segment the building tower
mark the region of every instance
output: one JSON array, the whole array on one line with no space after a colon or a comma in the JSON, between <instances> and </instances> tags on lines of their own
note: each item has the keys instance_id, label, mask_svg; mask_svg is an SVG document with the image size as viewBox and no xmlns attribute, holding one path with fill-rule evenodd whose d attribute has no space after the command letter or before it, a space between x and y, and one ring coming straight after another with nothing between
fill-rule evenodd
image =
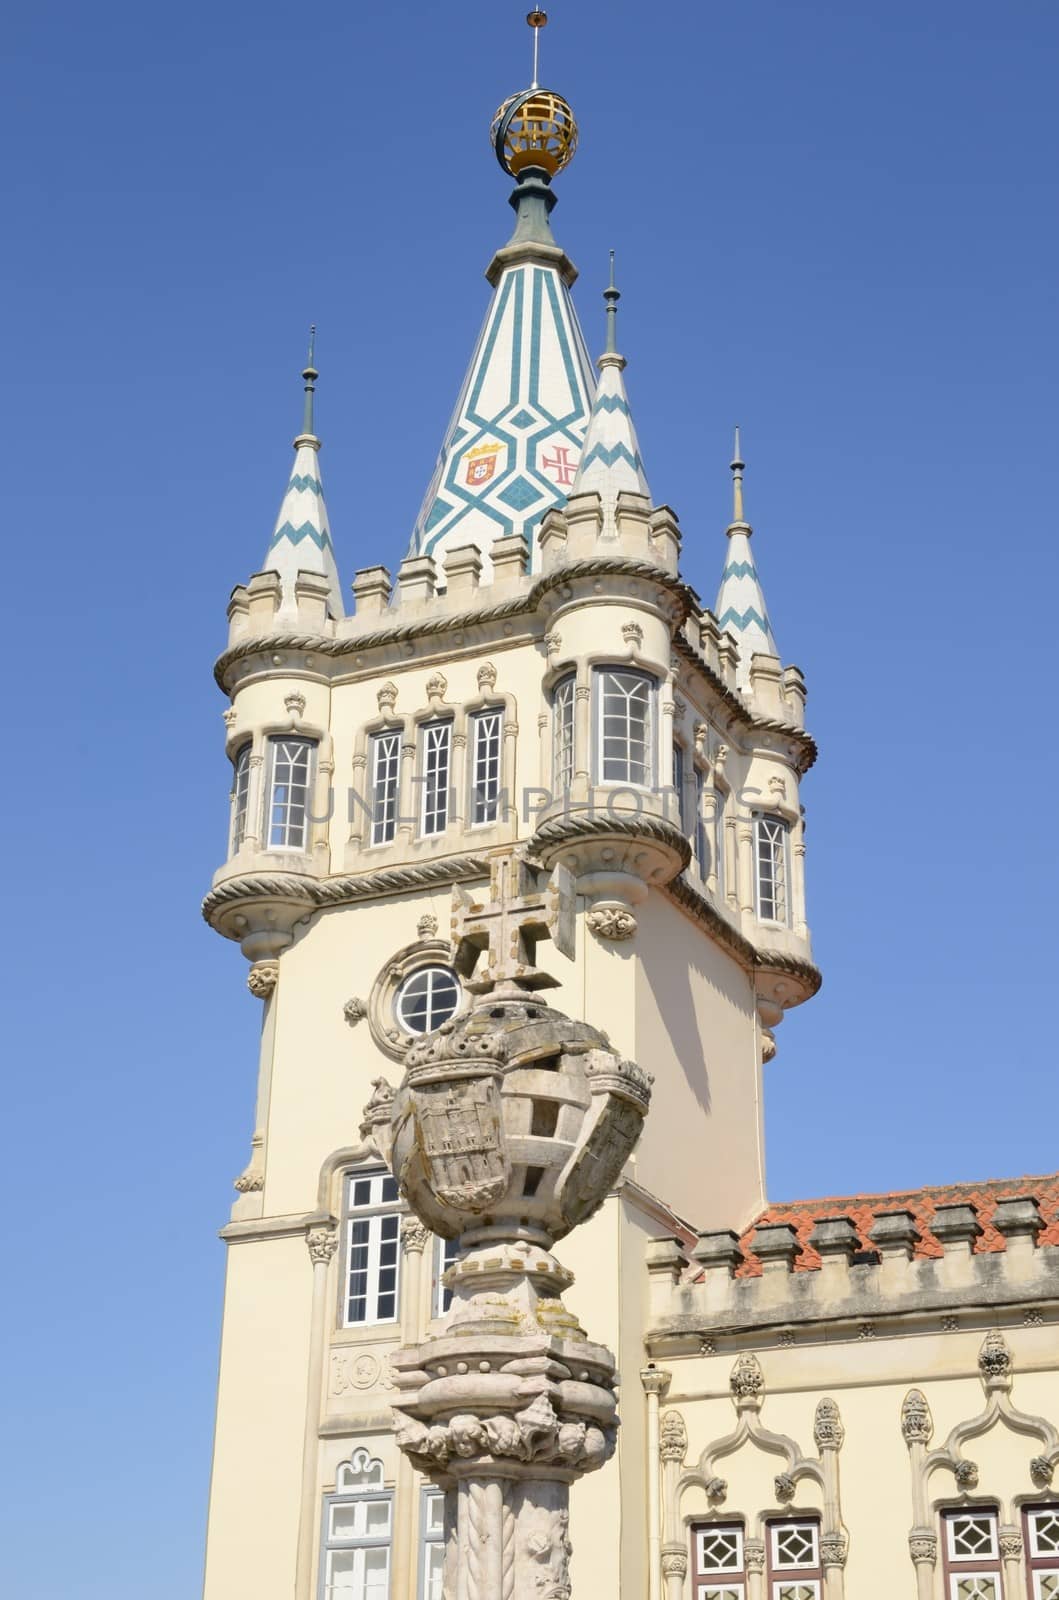
<instances>
[{"instance_id":1,"label":"building tower","mask_svg":"<svg viewBox=\"0 0 1059 1600\"><path fill-rule=\"evenodd\" d=\"M535 84L502 105L492 127L497 160L514 181L515 231L487 268L491 301L397 582L381 564L355 573L352 615L344 613L320 475L312 351L293 469L262 570L231 595L228 644L216 666L233 775L229 849L203 905L208 924L241 947L263 1018L252 1143L231 1216L206 1575L206 1600L437 1596L442 1533L437 1504L394 1445L390 1353L425 1336L445 1299L446 1249L402 1205L362 1110L380 1076L399 1077L409 1049L467 1005L467 978L448 939L453 900L507 939L514 920L557 985L553 1002L570 1017L607 1029L613 1048L654 1073L653 1108L642 1140L604 1205L565 1252L577 1281L566 1298L631 1375L642 1365L647 1240L745 1227L765 1206L760 1073L778 1020L818 988L806 924L799 782L816 754L804 727L804 679L776 656L748 546L737 443L734 509L719 617L702 608L679 574L681 536L674 512L653 502L625 388L613 274L606 292L606 345L594 372L569 294L576 270L552 234L553 182L573 155L578 130L567 102ZM615 1460L573 1489L574 1588L591 1565L591 1592L645 1594L645 1547L606 1531L643 1518L645 1421L628 1404ZM541 1168L525 1166L528 1197L555 1139L554 1102L543 1099L525 1132L541 1142Z\"/></svg>"}]
</instances>

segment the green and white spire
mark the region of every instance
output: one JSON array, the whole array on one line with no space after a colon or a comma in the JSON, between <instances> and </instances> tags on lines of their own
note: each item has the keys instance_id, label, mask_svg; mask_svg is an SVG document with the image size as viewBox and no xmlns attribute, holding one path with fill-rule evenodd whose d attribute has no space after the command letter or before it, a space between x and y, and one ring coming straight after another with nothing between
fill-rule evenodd
<instances>
[{"instance_id":1,"label":"green and white spire","mask_svg":"<svg viewBox=\"0 0 1059 1600\"><path fill-rule=\"evenodd\" d=\"M493 122L493 140L499 162L518 183L510 199L517 218L514 233L486 270L494 292L412 535L409 555L432 555L443 570L447 551L473 544L483 553L488 576L490 546L500 537L523 534L537 566L537 531L545 512L566 502L580 461L595 385L592 366L569 292L577 271L552 234L549 215L557 201L550 180L572 157L577 131L570 108L560 96L535 86L507 100Z\"/></svg>"},{"instance_id":2,"label":"green and white spire","mask_svg":"<svg viewBox=\"0 0 1059 1600\"><path fill-rule=\"evenodd\" d=\"M626 360L617 350L616 333L617 303L621 296L614 283L614 253L610 252L610 284L604 292L607 321L606 347L597 364L600 375L579 466L571 493L597 492L601 495L603 518L602 536L617 537L616 511L618 495L625 492L651 498L623 379Z\"/></svg>"},{"instance_id":3,"label":"green and white spire","mask_svg":"<svg viewBox=\"0 0 1059 1600\"><path fill-rule=\"evenodd\" d=\"M306 386L302 430L293 442L296 455L264 564L265 568L279 573L282 593L281 608L293 608L296 602L295 587L298 571L305 571L325 577L329 585L328 609L335 619L343 615L341 590L324 499L318 459L321 443L314 429L314 392L318 373L314 365L315 327L310 334L308 363L302 374Z\"/></svg>"},{"instance_id":4,"label":"green and white spire","mask_svg":"<svg viewBox=\"0 0 1059 1600\"><path fill-rule=\"evenodd\" d=\"M745 464L741 457L739 428L735 428L734 458L730 464L733 477L733 519L727 528L728 550L715 610L719 628L735 636L740 652L738 679L740 685L748 685L751 657L756 653L777 656L779 652L769 618L759 577L755 566L750 543L753 528L744 518L743 491L743 475Z\"/></svg>"}]
</instances>

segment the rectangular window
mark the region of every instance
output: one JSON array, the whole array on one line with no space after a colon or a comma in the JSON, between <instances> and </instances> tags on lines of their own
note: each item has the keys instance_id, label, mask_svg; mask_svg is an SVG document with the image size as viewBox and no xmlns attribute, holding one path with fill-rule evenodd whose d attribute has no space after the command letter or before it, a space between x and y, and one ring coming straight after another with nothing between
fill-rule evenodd
<instances>
[{"instance_id":1,"label":"rectangular window","mask_svg":"<svg viewBox=\"0 0 1059 1600\"><path fill-rule=\"evenodd\" d=\"M820 1600L822 1589L822 1572L819 1553L819 1525L814 1521L792 1521L777 1521L769 1524L767 1544L769 1583L769 1600Z\"/></svg>"},{"instance_id":2,"label":"rectangular window","mask_svg":"<svg viewBox=\"0 0 1059 1600\"><path fill-rule=\"evenodd\" d=\"M248 741L241 747L236 756L234 765L232 834L231 853L236 853L241 847L246 835L247 814L249 790L251 745Z\"/></svg>"},{"instance_id":3,"label":"rectangular window","mask_svg":"<svg viewBox=\"0 0 1059 1600\"><path fill-rule=\"evenodd\" d=\"M681 745L674 743L673 750L673 785L676 797L676 818L677 824L685 834L689 832L687 816L687 803L684 786L685 774L683 749Z\"/></svg>"},{"instance_id":4,"label":"rectangular window","mask_svg":"<svg viewBox=\"0 0 1059 1600\"><path fill-rule=\"evenodd\" d=\"M574 774L574 738L575 678L571 675L555 685L552 698L553 714L553 746L552 779L553 799L571 788Z\"/></svg>"},{"instance_id":5,"label":"rectangular window","mask_svg":"<svg viewBox=\"0 0 1059 1600\"><path fill-rule=\"evenodd\" d=\"M713 845L717 888L716 892L719 899L724 895L726 873L725 869L726 849L725 840L726 796L725 792L715 787Z\"/></svg>"},{"instance_id":6,"label":"rectangular window","mask_svg":"<svg viewBox=\"0 0 1059 1600\"><path fill-rule=\"evenodd\" d=\"M302 739L275 737L270 740L269 831L269 849L305 850L307 841L307 816L313 760L314 742Z\"/></svg>"},{"instance_id":7,"label":"rectangular window","mask_svg":"<svg viewBox=\"0 0 1059 1600\"><path fill-rule=\"evenodd\" d=\"M428 1489L423 1492L421 1504L421 1530L420 1541L421 1549L419 1594L420 1600L443 1600L443 1586L445 1547L444 1534L444 1493L434 1489Z\"/></svg>"},{"instance_id":8,"label":"rectangular window","mask_svg":"<svg viewBox=\"0 0 1059 1600\"><path fill-rule=\"evenodd\" d=\"M398 1312L399 1237L400 1219L397 1183L387 1172L351 1174L347 1187L346 1262L344 1321L346 1327L396 1321Z\"/></svg>"},{"instance_id":9,"label":"rectangular window","mask_svg":"<svg viewBox=\"0 0 1059 1600\"><path fill-rule=\"evenodd\" d=\"M1002 1600L1002 1586L997 1517L996 1510L984 1508L970 1512L956 1511L943 1513L943 1563L946 1600Z\"/></svg>"},{"instance_id":10,"label":"rectangular window","mask_svg":"<svg viewBox=\"0 0 1059 1600\"><path fill-rule=\"evenodd\" d=\"M452 722L426 722L420 729L420 761L423 799L422 803L421 830L424 835L435 835L444 831L448 822L452 734Z\"/></svg>"},{"instance_id":11,"label":"rectangular window","mask_svg":"<svg viewBox=\"0 0 1059 1600\"><path fill-rule=\"evenodd\" d=\"M598 782L642 786L649 786L654 780L654 681L639 673L607 668L596 671L597 735L596 777Z\"/></svg>"},{"instance_id":12,"label":"rectangular window","mask_svg":"<svg viewBox=\"0 0 1059 1600\"><path fill-rule=\"evenodd\" d=\"M479 713L471 716L471 816L473 826L494 822L498 819L501 781L502 712L498 709Z\"/></svg>"},{"instance_id":13,"label":"rectangular window","mask_svg":"<svg viewBox=\"0 0 1059 1600\"><path fill-rule=\"evenodd\" d=\"M695 861L698 874L704 881L710 871L710 860L705 815L706 774L701 768L696 767L694 771L695 791L695 826L694 835Z\"/></svg>"},{"instance_id":14,"label":"rectangular window","mask_svg":"<svg viewBox=\"0 0 1059 1600\"><path fill-rule=\"evenodd\" d=\"M761 919L789 923L788 876L789 826L782 818L769 814L757 814L754 823L757 915Z\"/></svg>"},{"instance_id":15,"label":"rectangular window","mask_svg":"<svg viewBox=\"0 0 1059 1600\"><path fill-rule=\"evenodd\" d=\"M387 1600L389 1587L390 1545L392 1530L392 1497L389 1492L369 1492L352 1495L334 1495L326 1500L322 1559L324 1600ZM339 1470L339 1479L369 1474L350 1474L347 1468Z\"/></svg>"},{"instance_id":16,"label":"rectangular window","mask_svg":"<svg viewBox=\"0 0 1059 1600\"><path fill-rule=\"evenodd\" d=\"M447 1240L437 1237L435 1242L433 1285L433 1306L432 1315L436 1317L444 1315L449 1309L452 1297L451 1292L442 1281L442 1274L459 1258L458 1240Z\"/></svg>"},{"instance_id":17,"label":"rectangular window","mask_svg":"<svg viewBox=\"0 0 1059 1600\"><path fill-rule=\"evenodd\" d=\"M1059 1600L1059 1506L1025 1508L1024 1514L1024 1545L1031 1600Z\"/></svg>"},{"instance_id":18,"label":"rectangular window","mask_svg":"<svg viewBox=\"0 0 1059 1600\"><path fill-rule=\"evenodd\" d=\"M399 792L400 732L394 731L375 735L371 740L371 843L375 845L391 842L395 837Z\"/></svg>"},{"instance_id":19,"label":"rectangular window","mask_svg":"<svg viewBox=\"0 0 1059 1600\"><path fill-rule=\"evenodd\" d=\"M713 1523L692 1527L693 1579L693 1594L696 1600L745 1600L746 1580L743 1525L739 1523Z\"/></svg>"}]
</instances>

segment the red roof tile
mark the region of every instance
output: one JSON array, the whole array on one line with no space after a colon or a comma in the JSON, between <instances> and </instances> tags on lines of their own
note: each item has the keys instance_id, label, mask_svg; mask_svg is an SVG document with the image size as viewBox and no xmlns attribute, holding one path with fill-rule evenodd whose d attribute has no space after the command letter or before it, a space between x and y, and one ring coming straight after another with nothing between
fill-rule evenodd
<instances>
[{"instance_id":1,"label":"red roof tile","mask_svg":"<svg viewBox=\"0 0 1059 1600\"><path fill-rule=\"evenodd\" d=\"M735 1270L738 1277L758 1276L762 1265L751 1249L750 1241L757 1226L786 1223L794 1227L803 1252L795 1259L794 1271L814 1270L820 1266L820 1257L807 1241L816 1223L827 1217L848 1216L856 1227L863 1250L876 1249L868 1235L880 1213L906 1209L913 1214L920 1239L914 1251L917 1257L941 1257L944 1248L932 1232L931 1223L936 1206L966 1203L974 1207L982 1233L973 1245L976 1253L1004 1251L1006 1240L992 1224L993 1213L1000 1200L1031 1197L1037 1201L1045 1225L1038 1238L1038 1245L1059 1245L1059 1173L1048 1175L925 1188L876 1194L832 1197L770 1205L739 1239L745 1262Z\"/></svg>"}]
</instances>

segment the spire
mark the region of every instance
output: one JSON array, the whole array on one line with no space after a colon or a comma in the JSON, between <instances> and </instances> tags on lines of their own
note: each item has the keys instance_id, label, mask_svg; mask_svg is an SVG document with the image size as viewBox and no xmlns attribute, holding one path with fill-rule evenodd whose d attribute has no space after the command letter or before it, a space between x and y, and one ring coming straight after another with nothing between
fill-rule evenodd
<instances>
[{"instance_id":1,"label":"spire","mask_svg":"<svg viewBox=\"0 0 1059 1600\"><path fill-rule=\"evenodd\" d=\"M486 578L490 572L489 549L495 540L514 534L525 537L534 565L537 529L547 510L564 504L577 470L595 388L594 373L569 293L577 269L554 239L549 218L556 202L551 180L573 159L578 130L570 107L561 95L535 84L507 99L495 115L491 132L496 159L517 184L509 200L517 215L513 233L486 270L493 294L413 532L409 555L431 554L443 568L447 551L473 544L484 554ZM537 45L545 15L536 9L527 18Z\"/></svg>"},{"instance_id":2,"label":"spire","mask_svg":"<svg viewBox=\"0 0 1059 1600\"><path fill-rule=\"evenodd\" d=\"M731 468L733 479L733 519L727 528L728 550L715 610L719 628L732 634L739 645L740 655L738 678L740 685L748 684L751 658L755 654L779 655L750 546L752 530L744 515L743 486L744 462L741 455L740 430L736 427Z\"/></svg>"},{"instance_id":3,"label":"spire","mask_svg":"<svg viewBox=\"0 0 1059 1600\"><path fill-rule=\"evenodd\" d=\"M617 301L621 298L614 279L614 250L610 254L610 283L604 294L607 324L606 346L597 363L600 375L583 451L571 494L597 492L601 495L603 514L602 537L617 537L616 511L618 495L624 491L651 499L622 375L627 362L616 348Z\"/></svg>"},{"instance_id":4,"label":"spire","mask_svg":"<svg viewBox=\"0 0 1059 1600\"><path fill-rule=\"evenodd\" d=\"M343 616L341 592L320 476L318 456L322 444L314 430L314 406L315 384L319 375L314 364L315 330L311 328L308 361L302 374L305 385L305 395L302 432L294 439L295 459L263 566L279 573L282 590L281 609L293 609L296 603L295 586L299 570L325 577L329 585L328 607L332 617Z\"/></svg>"}]
</instances>

